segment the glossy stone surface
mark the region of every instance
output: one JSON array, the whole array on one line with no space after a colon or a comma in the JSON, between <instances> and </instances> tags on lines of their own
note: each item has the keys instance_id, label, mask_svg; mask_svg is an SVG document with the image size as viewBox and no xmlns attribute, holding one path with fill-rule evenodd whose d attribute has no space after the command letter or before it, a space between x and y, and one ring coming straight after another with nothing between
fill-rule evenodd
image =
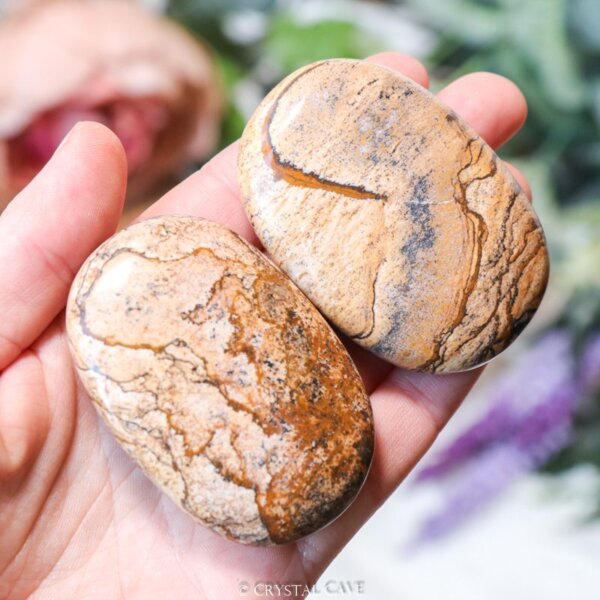
<instances>
[{"instance_id":1,"label":"glossy stone surface","mask_svg":"<svg viewBox=\"0 0 600 600\"><path fill-rule=\"evenodd\" d=\"M406 368L438 372L467 370L488 360L506 348L531 318L544 293L548 271L548 257L543 233L531 205L508 170L475 132L427 91L415 83L383 67L361 61L333 60L314 64L297 71L276 87L259 106L244 132L239 161L239 177L245 208L255 229L270 254L333 324L361 345L389 361Z\"/></svg>"},{"instance_id":2,"label":"glossy stone surface","mask_svg":"<svg viewBox=\"0 0 600 600\"><path fill-rule=\"evenodd\" d=\"M130 226L106 242L84 264L73 285L67 309L68 334L77 370L95 405L119 443L136 460L148 476L194 517L229 538L252 544L278 544L293 541L321 527L342 512L357 493L367 473L373 450L372 416L369 401L356 370L345 349L318 311L283 273L241 238L214 223L191 217L161 217Z\"/></svg>"}]
</instances>

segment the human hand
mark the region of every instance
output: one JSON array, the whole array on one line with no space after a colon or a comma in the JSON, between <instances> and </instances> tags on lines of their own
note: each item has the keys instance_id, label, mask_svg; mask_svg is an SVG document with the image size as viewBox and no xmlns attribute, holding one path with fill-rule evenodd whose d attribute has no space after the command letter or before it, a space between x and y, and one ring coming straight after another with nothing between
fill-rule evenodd
<instances>
[{"instance_id":1,"label":"human hand","mask_svg":"<svg viewBox=\"0 0 600 600\"><path fill-rule=\"evenodd\" d=\"M0 597L14 600L23 598L196 599L235 598L252 595L255 582L313 584L332 559L397 486L427 450L477 378L479 371L447 375L415 373L397 369L351 344L347 343L372 399L376 437L376 450L370 474L355 503L333 524L293 544L280 547L246 547L227 540L195 523L152 484L106 431L75 375L66 343L63 312L71 280L86 257L116 229L123 205L127 168L123 150L117 139L103 126L85 122L74 129L43 171L9 206L0 218L0 513ZM232 145L153 205L141 218L164 214L183 214L201 216L220 223L259 245L241 207L236 179L237 144ZM440 92L439 98L469 122L490 145L498 147L520 129L526 114L525 99L512 83L496 75L476 73L461 78ZM408 56L386 53L368 59L394 69L426 86L428 77L422 65ZM529 190L520 173L513 171L527 194Z\"/></svg>"}]
</instances>

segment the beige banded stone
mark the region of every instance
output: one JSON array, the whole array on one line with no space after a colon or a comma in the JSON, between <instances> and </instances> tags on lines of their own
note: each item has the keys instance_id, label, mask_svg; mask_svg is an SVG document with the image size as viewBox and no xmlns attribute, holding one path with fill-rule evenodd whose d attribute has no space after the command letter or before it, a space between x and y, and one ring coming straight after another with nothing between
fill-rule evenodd
<instances>
[{"instance_id":1,"label":"beige banded stone","mask_svg":"<svg viewBox=\"0 0 600 600\"><path fill-rule=\"evenodd\" d=\"M371 407L352 360L325 320L286 275L240 237L213 223L192 217L162 217L135 224L104 243L83 265L72 287L67 308L68 337L79 376L99 412L121 446L137 461L147 475L187 512L222 535L246 543L263 545L287 543L309 534L339 515L355 497L369 469L374 443Z\"/></svg>"},{"instance_id":2,"label":"beige banded stone","mask_svg":"<svg viewBox=\"0 0 600 600\"><path fill-rule=\"evenodd\" d=\"M328 60L302 68L280 83L262 102L244 131L239 159L239 177L244 205L253 226L271 256L334 325L359 344L401 367L436 372L461 371L482 364L506 348L533 316L547 283L548 257L543 232L532 207L515 180L488 145L454 113L418 84L381 66L354 60Z\"/></svg>"}]
</instances>

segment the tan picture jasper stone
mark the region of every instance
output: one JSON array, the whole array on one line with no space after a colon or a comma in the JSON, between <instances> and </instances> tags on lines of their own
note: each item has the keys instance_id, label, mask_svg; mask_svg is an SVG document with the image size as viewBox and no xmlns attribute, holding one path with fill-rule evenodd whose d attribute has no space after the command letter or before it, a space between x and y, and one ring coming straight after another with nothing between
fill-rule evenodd
<instances>
[{"instance_id":1,"label":"tan picture jasper stone","mask_svg":"<svg viewBox=\"0 0 600 600\"><path fill-rule=\"evenodd\" d=\"M473 130L421 86L385 68L361 61L331 60L307 66L288 77L269 94L256 111L244 132L239 160L239 175L244 205L254 227L270 254L332 323L359 344L401 367L437 372L461 371L485 362L506 348L531 318L543 295L548 275L548 257L542 229L529 202L505 166Z\"/></svg>"},{"instance_id":2,"label":"tan picture jasper stone","mask_svg":"<svg viewBox=\"0 0 600 600\"><path fill-rule=\"evenodd\" d=\"M288 278L253 247L234 234L211 222L189 217L164 217L135 224L104 243L85 263L74 282L67 308L68 336L78 372L95 405L119 443L136 460L148 476L190 514L222 535L242 542L261 545L288 543L312 532L340 514L354 498L366 476L371 460L374 439L370 403L354 366L345 349L321 315Z\"/></svg>"}]
</instances>

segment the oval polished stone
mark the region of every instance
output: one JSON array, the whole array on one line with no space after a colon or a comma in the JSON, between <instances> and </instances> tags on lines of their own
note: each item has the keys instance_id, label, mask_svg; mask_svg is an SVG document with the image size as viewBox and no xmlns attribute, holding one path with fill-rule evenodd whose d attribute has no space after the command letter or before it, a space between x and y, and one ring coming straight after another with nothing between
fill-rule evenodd
<instances>
[{"instance_id":1,"label":"oval polished stone","mask_svg":"<svg viewBox=\"0 0 600 600\"><path fill-rule=\"evenodd\" d=\"M543 232L531 205L508 170L478 135L423 87L383 67L361 61L331 60L306 66L280 83L260 105L244 131L238 165L243 201L250 220L269 253L335 326L361 345L400 367L436 372L464 371L488 360L507 347L532 317L543 295L548 276L548 257Z\"/></svg>"},{"instance_id":2,"label":"oval polished stone","mask_svg":"<svg viewBox=\"0 0 600 600\"><path fill-rule=\"evenodd\" d=\"M353 362L325 320L288 277L243 239L214 223L192 217L162 217L135 224L107 241L84 263L72 287L67 308L68 335L78 373L101 416L124 449L137 461L147 475L191 515L227 538L258 545L287 543L309 534L339 515L357 494L370 466L374 440L370 403Z\"/></svg>"}]
</instances>

